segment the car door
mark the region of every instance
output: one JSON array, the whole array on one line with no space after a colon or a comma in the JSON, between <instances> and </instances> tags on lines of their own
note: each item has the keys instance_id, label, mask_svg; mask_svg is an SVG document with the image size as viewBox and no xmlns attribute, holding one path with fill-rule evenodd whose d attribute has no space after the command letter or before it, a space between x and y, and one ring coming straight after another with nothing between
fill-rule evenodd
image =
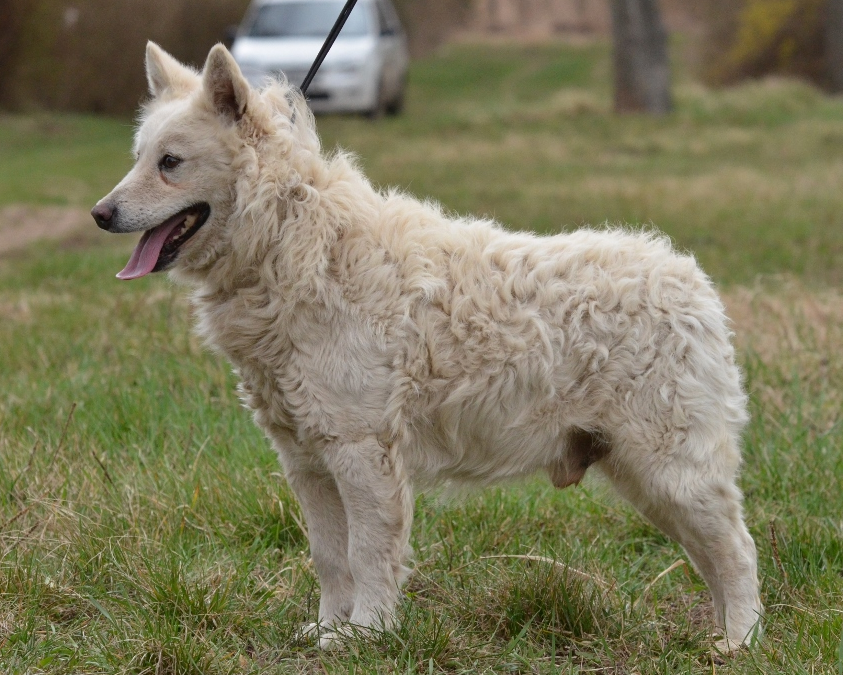
<instances>
[{"instance_id":1,"label":"car door","mask_svg":"<svg viewBox=\"0 0 843 675\"><path fill-rule=\"evenodd\" d=\"M377 19L379 52L381 56L382 71L381 78L382 94L383 100L391 101L397 98L404 85L408 63L406 47L406 40L397 14L391 4L386 0L374 0Z\"/></svg>"}]
</instances>

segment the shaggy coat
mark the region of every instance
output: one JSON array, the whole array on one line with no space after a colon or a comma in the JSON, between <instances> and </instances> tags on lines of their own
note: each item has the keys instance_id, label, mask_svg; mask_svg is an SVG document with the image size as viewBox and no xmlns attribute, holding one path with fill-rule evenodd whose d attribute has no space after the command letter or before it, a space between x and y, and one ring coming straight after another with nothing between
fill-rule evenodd
<instances>
[{"instance_id":1,"label":"shaggy coat","mask_svg":"<svg viewBox=\"0 0 843 675\"><path fill-rule=\"evenodd\" d=\"M322 155L312 116L298 91L281 81L251 90L225 48L214 47L200 76L150 44L146 61L152 99L145 108L136 141L137 166L94 210L100 225L119 232L150 230L195 201L209 205L210 217L178 250L170 274L192 286L200 333L235 365L243 401L274 445L306 517L313 561L321 583L320 620L323 645L347 622L361 626L389 625L404 577L413 504L411 485L478 484L545 471L558 488L578 483L592 463L651 522L682 545L711 589L722 649L750 641L760 617L755 547L742 520L741 495L735 483L740 462L739 437L748 414L722 303L692 257L675 252L666 238L651 234L587 229L551 237L508 232L492 221L447 216L436 204L374 189L347 154Z\"/></svg>"}]
</instances>

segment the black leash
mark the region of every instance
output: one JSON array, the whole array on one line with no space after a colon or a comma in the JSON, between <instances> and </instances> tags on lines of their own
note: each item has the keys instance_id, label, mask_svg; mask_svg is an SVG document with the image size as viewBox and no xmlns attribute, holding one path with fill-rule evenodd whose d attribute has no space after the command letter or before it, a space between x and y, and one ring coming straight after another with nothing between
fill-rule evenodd
<instances>
[{"instance_id":1,"label":"black leash","mask_svg":"<svg viewBox=\"0 0 843 675\"><path fill-rule=\"evenodd\" d=\"M302 94L306 94L307 89L336 39L355 5L357 0L347 0L334 25L327 37L309 71L300 87Z\"/></svg>"}]
</instances>

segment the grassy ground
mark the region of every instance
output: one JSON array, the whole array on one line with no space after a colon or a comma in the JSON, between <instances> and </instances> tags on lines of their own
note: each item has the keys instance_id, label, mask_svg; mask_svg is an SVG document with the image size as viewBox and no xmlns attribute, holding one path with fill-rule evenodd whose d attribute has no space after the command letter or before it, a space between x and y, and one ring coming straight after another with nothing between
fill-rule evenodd
<instances>
[{"instance_id":1,"label":"grassy ground","mask_svg":"<svg viewBox=\"0 0 843 675\"><path fill-rule=\"evenodd\" d=\"M375 124L349 117L320 120L325 144L354 148L372 179L436 197L455 210L493 214L511 226L547 231L606 221L653 222L695 253L725 289L753 402L743 479L748 521L758 544L768 632L762 647L721 664L709 660L710 599L700 578L686 564L658 577L685 554L619 501L593 476L578 488L557 492L543 479L475 494L448 504L420 495L412 541L418 555L397 631L369 640L352 640L342 651L323 653L295 638L297 626L314 619L319 597L298 509L267 445L236 402L228 366L205 352L190 332L189 313L180 293L159 276L125 285L113 280L133 243L92 233L63 243L37 244L0 260L0 673L522 672L527 673L839 673L843 668L843 434L841 430L843 298L836 287L843 279L843 158L843 104L796 83L768 82L714 94L680 80L677 112L666 120L612 117L609 111L608 56L603 46L458 47L414 66L407 115ZM90 205L117 181L129 164L130 123L84 117L0 118L0 203ZM563 564L505 556L539 555Z\"/></svg>"}]
</instances>

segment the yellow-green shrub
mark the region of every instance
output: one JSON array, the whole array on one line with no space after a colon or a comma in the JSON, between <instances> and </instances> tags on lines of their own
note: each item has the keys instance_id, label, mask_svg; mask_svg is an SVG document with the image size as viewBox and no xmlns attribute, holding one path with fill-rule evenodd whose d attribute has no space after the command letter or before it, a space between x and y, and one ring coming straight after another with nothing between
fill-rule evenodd
<instances>
[{"instance_id":1,"label":"yellow-green shrub","mask_svg":"<svg viewBox=\"0 0 843 675\"><path fill-rule=\"evenodd\" d=\"M705 79L714 84L725 84L748 78L777 74L805 77L819 84L826 84L824 25L825 0L712 0L706 3L705 21L708 33L705 48L706 55L703 73Z\"/></svg>"}]
</instances>

